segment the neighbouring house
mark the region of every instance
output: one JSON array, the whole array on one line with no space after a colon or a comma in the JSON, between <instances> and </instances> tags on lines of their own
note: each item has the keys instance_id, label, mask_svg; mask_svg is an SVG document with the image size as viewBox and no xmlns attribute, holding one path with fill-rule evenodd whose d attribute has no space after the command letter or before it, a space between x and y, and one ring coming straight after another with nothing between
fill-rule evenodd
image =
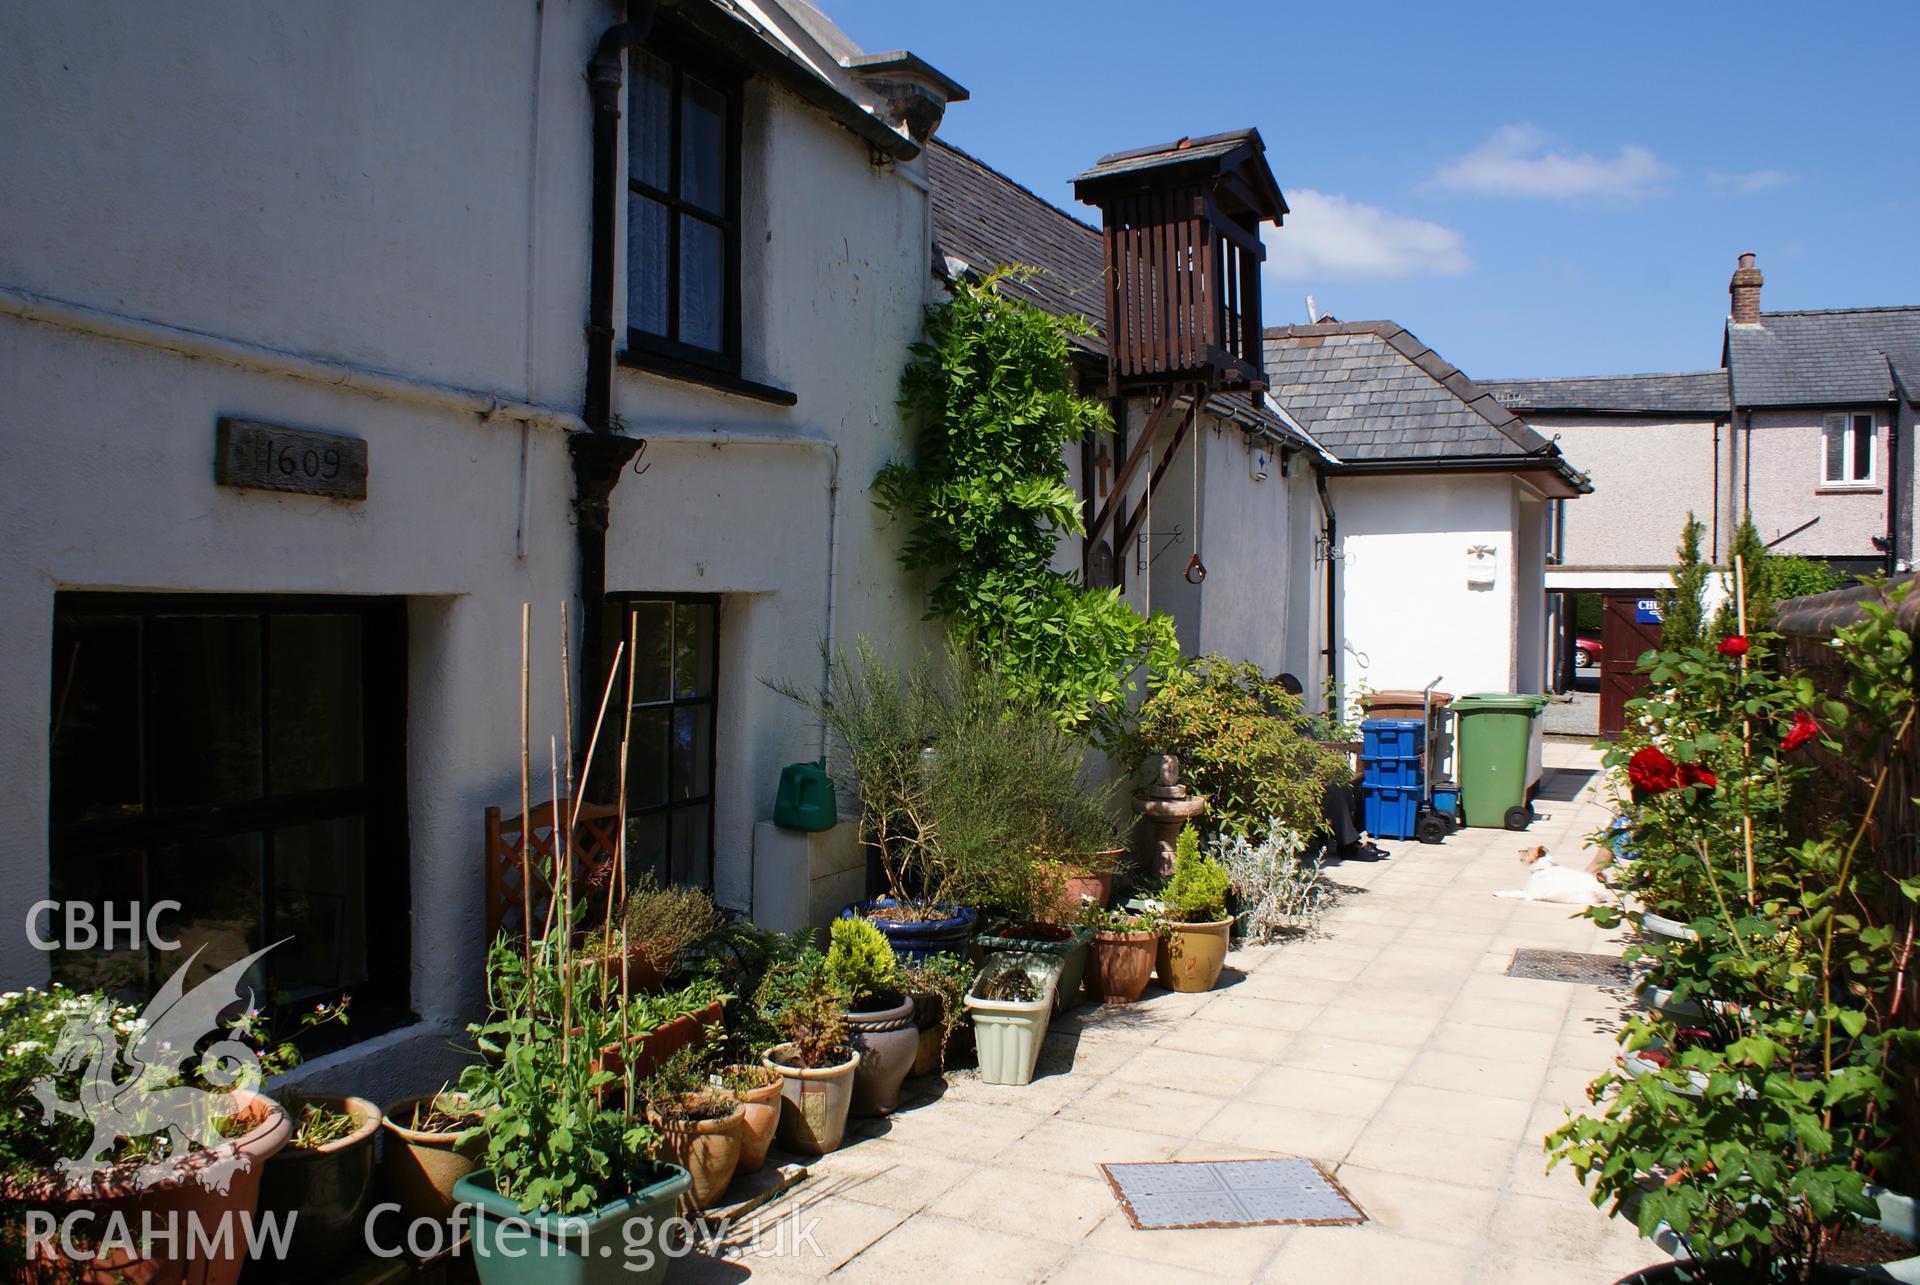
<instances>
[{"instance_id":1,"label":"neighbouring house","mask_svg":"<svg viewBox=\"0 0 1920 1285\"><path fill-rule=\"evenodd\" d=\"M1394 321L1324 322L1266 330L1269 393L1336 458L1322 469L1330 518L1324 557L1339 642L1338 678L1346 688L1420 688L1437 678L1449 693L1544 690L1546 626L1545 579L1554 505L1586 494L1592 486L1553 441L1533 431L1493 396Z\"/></svg>"},{"instance_id":2,"label":"neighbouring house","mask_svg":"<svg viewBox=\"0 0 1920 1285\"><path fill-rule=\"evenodd\" d=\"M1602 689L1601 731L1616 730L1633 687L1632 659L1660 636L1652 596L1666 586L1685 512L1693 511L1708 529L1701 551L1712 561L1724 562L1734 529L1749 512L1770 549L1813 559L1845 574L1907 570L1912 566L1915 457L1914 395L1920 390L1920 307L1762 311L1763 277L1753 254L1742 254L1731 278L1720 369L1661 374L1488 381L1499 400L1543 434L1563 440L1593 472L1597 498L1563 519L1547 581L1558 597L1592 592L1602 598L1608 675ZM1574 610L1558 610L1556 669L1572 678Z\"/></svg>"},{"instance_id":3,"label":"neighbouring house","mask_svg":"<svg viewBox=\"0 0 1920 1285\"><path fill-rule=\"evenodd\" d=\"M925 142L960 87L909 54L864 55L807 3L618 5L618 3L144 5L100 16L58 6L13 7L0 17L0 66L11 89L0 252L0 374L13 402L0 460L13 494L5 516L1 802L24 836L0 860L16 926L34 901L55 938L68 906L115 925L135 900L179 902L158 927L215 965L290 935L263 963L262 992L307 1002L352 993L360 1093L422 1083L481 1001L486 928L483 809L518 814L520 604L533 603L535 776L559 730L561 603L572 599L573 700L585 730L617 643L638 637L630 862L775 923L811 908L756 900L757 822L770 815L781 765L820 753L814 723L760 681L820 682L823 644L868 636L906 652L930 643L919 594L897 569L898 534L871 517L866 484L907 442L896 385L931 299ZM149 985L176 961L131 940L123 925L111 949L40 950L20 931L0 935L0 983L111 977Z\"/></svg>"}]
</instances>

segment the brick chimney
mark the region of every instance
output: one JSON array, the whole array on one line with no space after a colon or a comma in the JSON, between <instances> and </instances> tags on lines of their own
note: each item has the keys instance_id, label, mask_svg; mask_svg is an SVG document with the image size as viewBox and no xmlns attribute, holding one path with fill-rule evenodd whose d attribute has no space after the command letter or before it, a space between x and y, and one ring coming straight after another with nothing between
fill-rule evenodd
<instances>
[{"instance_id":1,"label":"brick chimney","mask_svg":"<svg viewBox=\"0 0 1920 1285\"><path fill-rule=\"evenodd\" d=\"M1751 325L1760 323L1761 290L1764 279L1756 264L1756 254L1749 252L1739 255L1738 265L1730 280L1729 289L1731 300L1731 321L1735 324Z\"/></svg>"}]
</instances>

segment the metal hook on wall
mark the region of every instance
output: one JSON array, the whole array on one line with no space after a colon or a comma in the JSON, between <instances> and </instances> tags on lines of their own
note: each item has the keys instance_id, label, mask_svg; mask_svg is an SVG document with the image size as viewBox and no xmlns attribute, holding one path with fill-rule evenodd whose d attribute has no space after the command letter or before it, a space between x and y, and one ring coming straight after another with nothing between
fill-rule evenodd
<instances>
[{"instance_id":1,"label":"metal hook on wall","mask_svg":"<svg viewBox=\"0 0 1920 1285\"><path fill-rule=\"evenodd\" d=\"M652 468L650 463L642 466L641 461L647 451L648 439L641 438L632 460L631 465L633 473L637 476L643 475Z\"/></svg>"}]
</instances>

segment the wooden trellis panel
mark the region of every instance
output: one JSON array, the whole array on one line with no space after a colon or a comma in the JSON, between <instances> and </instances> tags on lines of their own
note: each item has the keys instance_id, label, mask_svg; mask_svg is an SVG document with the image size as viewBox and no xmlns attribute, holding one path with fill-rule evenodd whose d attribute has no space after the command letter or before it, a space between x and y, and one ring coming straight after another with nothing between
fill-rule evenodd
<instances>
[{"instance_id":1,"label":"wooden trellis panel","mask_svg":"<svg viewBox=\"0 0 1920 1285\"><path fill-rule=\"evenodd\" d=\"M503 929L514 935L525 932L521 856L523 836L527 830L521 815L503 820L498 806L485 809L486 899L486 940L490 944ZM587 902L589 924L604 921L620 845L617 807L587 803L581 805L572 843L574 900ZM544 931L556 868L555 839L558 832L552 801L533 805L528 863L532 879L532 910L536 935ZM559 800L562 816L571 809L570 800Z\"/></svg>"}]
</instances>

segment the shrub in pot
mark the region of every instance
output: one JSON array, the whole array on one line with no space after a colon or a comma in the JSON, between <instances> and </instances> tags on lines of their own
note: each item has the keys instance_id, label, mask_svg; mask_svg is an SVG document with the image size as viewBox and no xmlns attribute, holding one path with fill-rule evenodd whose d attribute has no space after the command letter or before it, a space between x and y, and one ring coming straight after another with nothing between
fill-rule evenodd
<instances>
[{"instance_id":1,"label":"shrub in pot","mask_svg":"<svg viewBox=\"0 0 1920 1285\"><path fill-rule=\"evenodd\" d=\"M1644 1272L1642 1279L1805 1281L1835 1279L1835 1260L1863 1261L1847 1243L1884 1218L1886 1205L1869 1183L1898 1157L1899 1081L1920 1038L1897 1001L1913 984L1911 953L1899 944L1887 910L1920 901L1920 877L1897 878L1884 871L1892 852L1874 850L1892 767L1916 755L1913 643L1886 605L1867 603L1857 624L1840 628L1832 646L1845 698L1819 701L1809 678L1768 672L1765 637L1740 635L1736 646L1696 647L1653 657L1648 696L1628 709L1648 740L1621 763L1636 799L1634 880L1651 889L1683 889L1661 906L1691 905L1691 937L1648 944L1664 1000L1658 1009L1631 1022L1622 1043L1632 1068L1609 1071L1589 1087L1598 1111L1571 1119L1547 1139L1551 1153L1593 1184L1593 1199L1694 1261ZM1865 788L1860 795L1809 791L1797 751L1815 742ZM1701 1027L1681 1029L1678 1004L1692 1003ZM1611 927L1621 912L1595 906L1586 915Z\"/></svg>"},{"instance_id":2,"label":"shrub in pot","mask_svg":"<svg viewBox=\"0 0 1920 1285\"><path fill-rule=\"evenodd\" d=\"M680 887L660 888L650 872L641 874L601 930L588 930L581 943L583 952L594 965L616 975L624 966L629 993L643 993L657 990L676 973L688 951L720 929L722 918L710 895L703 889Z\"/></svg>"},{"instance_id":3,"label":"shrub in pot","mask_svg":"<svg viewBox=\"0 0 1920 1285\"><path fill-rule=\"evenodd\" d=\"M478 1167L482 1143L474 1128L478 1116L470 1110L465 1095L444 1090L436 1094L404 1099L389 1106L383 1115L384 1139L380 1164L380 1184L386 1196L399 1204L405 1219L444 1221L452 1214L454 1184Z\"/></svg>"},{"instance_id":4,"label":"shrub in pot","mask_svg":"<svg viewBox=\"0 0 1920 1285\"><path fill-rule=\"evenodd\" d=\"M776 1133L781 1145L796 1153L822 1155L837 1149L842 1143L860 1057L848 1042L843 998L827 985L815 981L781 1010L777 1021L787 1041L768 1050L762 1063L782 1076L783 1107Z\"/></svg>"},{"instance_id":5,"label":"shrub in pot","mask_svg":"<svg viewBox=\"0 0 1920 1285\"><path fill-rule=\"evenodd\" d=\"M689 1188L682 1202L687 1211L699 1211L716 1203L729 1187L740 1162L745 1142L745 1108L737 1097L709 1079L709 1064L699 1049L685 1048L667 1060L640 1087L647 1106L647 1119L659 1136L658 1155L689 1172Z\"/></svg>"},{"instance_id":6,"label":"shrub in pot","mask_svg":"<svg viewBox=\"0 0 1920 1285\"><path fill-rule=\"evenodd\" d=\"M321 1276L362 1244L362 1222L371 1202L375 1169L375 1140L382 1119L378 1106L362 1098L284 1093L279 1099L288 1114L291 1130L287 1146L268 1161L258 1202L260 1215L275 1215L292 1226L284 1271L301 1279Z\"/></svg>"},{"instance_id":7,"label":"shrub in pot","mask_svg":"<svg viewBox=\"0 0 1920 1285\"><path fill-rule=\"evenodd\" d=\"M1224 965L1234 919L1226 912L1230 878L1225 867L1200 853L1197 830L1189 823L1177 838L1174 873L1159 898L1165 908L1166 920L1157 948L1156 966L1162 985L1175 992L1204 992L1213 988Z\"/></svg>"},{"instance_id":8,"label":"shrub in pot","mask_svg":"<svg viewBox=\"0 0 1920 1285\"><path fill-rule=\"evenodd\" d=\"M1160 924L1154 913L1119 910L1096 912L1089 911L1084 922L1095 930L1088 954L1085 984L1089 992L1107 1004L1135 1002L1153 977Z\"/></svg>"},{"instance_id":9,"label":"shrub in pot","mask_svg":"<svg viewBox=\"0 0 1920 1285\"><path fill-rule=\"evenodd\" d=\"M901 1084L911 1069L919 1047L919 1030L914 1018L913 1002L900 985L898 957L883 935L867 919L843 918L832 923L824 973L838 993L847 997L846 1020L850 1045L861 1056L853 1087L852 1113L861 1116L885 1115L896 1109Z\"/></svg>"},{"instance_id":10,"label":"shrub in pot","mask_svg":"<svg viewBox=\"0 0 1920 1285\"><path fill-rule=\"evenodd\" d=\"M630 1065L617 1076L601 1064L600 1049L620 1042L620 1002L604 1007L586 1003L585 983L563 932L537 944L498 939L488 958L489 1018L470 1028L483 1060L462 1072L461 1087L477 1114L484 1166L456 1182L455 1197L479 1209L472 1235L473 1260L484 1285L529 1281L659 1282L668 1262L656 1249L690 1180L686 1170L656 1157L660 1137L638 1108L638 1079ZM620 1079L618 1099L603 1090Z\"/></svg>"},{"instance_id":11,"label":"shrub in pot","mask_svg":"<svg viewBox=\"0 0 1920 1285\"><path fill-rule=\"evenodd\" d=\"M942 1071L954 1050L956 1033L970 1029L966 1021L963 1000L977 973L969 959L959 954L937 954L924 961L905 965L901 971L901 986L913 1000L919 1043L910 1077L926 1076Z\"/></svg>"}]
</instances>

